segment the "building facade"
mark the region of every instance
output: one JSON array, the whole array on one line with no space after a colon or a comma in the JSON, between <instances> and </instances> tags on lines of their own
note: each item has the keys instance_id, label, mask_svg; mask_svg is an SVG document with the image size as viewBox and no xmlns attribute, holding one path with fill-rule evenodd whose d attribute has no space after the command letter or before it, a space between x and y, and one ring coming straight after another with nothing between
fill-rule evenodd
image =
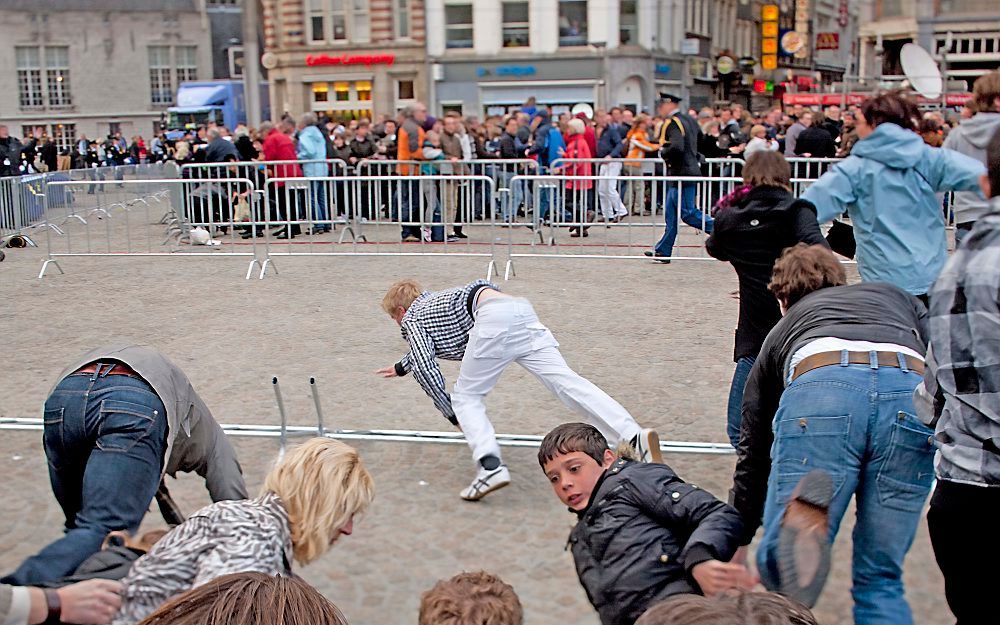
<instances>
[{"instance_id":1,"label":"building facade","mask_svg":"<svg viewBox=\"0 0 1000 625\"><path fill-rule=\"evenodd\" d=\"M497 0L425 0L428 30L427 49L433 82L432 110L438 113L451 110L477 116L501 114L521 105L531 96L557 113L583 104L593 108L619 105L638 111L651 109L658 91L685 92L690 81L685 81L686 61L680 53L683 31L685 0L541 0L519 1Z\"/></svg>"},{"instance_id":2,"label":"building facade","mask_svg":"<svg viewBox=\"0 0 1000 625\"><path fill-rule=\"evenodd\" d=\"M375 119L382 115L394 116L399 109L415 101L428 99L428 67L425 59L424 0L263 0L264 40L263 66L268 71L272 115L277 117L286 112L293 115L308 111L325 114L332 119L346 120L364 117Z\"/></svg>"},{"instance_id":3,"label":"building facade","mask_svg":"<svg viewBox=\"0 0 1000 625\"><path fill-rule=\"evenodd\" d=\"M127 137L137 134L149 137L160 121L163 111L172 104L180 81L211 78L212 70L210 31L203 0L161 0L154 3L135 0L39 0L29 3L0 0L0 70L6 74L1 82L9 88L0 89L0 123L10 127L14 135L47 134L53 137L61 149L69 148L81 134L93 139L118 131Z\"/></svg>"},{"instance_id":4,"label":"building facade","mask_svg":"<svg viewBox=\"0 0 1000 625\"><path fill-rule=\"evenodd\" d=\"M971 91L972 84L978 76L996 69L1000 64L1000 11L995 0L873 0L865 6L865 20L859 31L860 68L870 83L885 85L901 80L903 73L899 58L902 47L908 43L917 43L930 52L939 63L948 91Z\"/></svg>"}]
</instances>

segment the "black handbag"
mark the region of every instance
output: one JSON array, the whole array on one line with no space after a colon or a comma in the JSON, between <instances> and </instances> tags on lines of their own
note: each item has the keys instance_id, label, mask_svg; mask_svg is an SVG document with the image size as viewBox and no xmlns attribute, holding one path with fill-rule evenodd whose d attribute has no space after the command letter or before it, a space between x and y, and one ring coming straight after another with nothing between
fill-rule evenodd
<instances>
[{"instance_id":1,"label":"black handbag","mask_svg":"<svg viewBox=\"0 0 1000 625\"><path fill-rule=\"evenodd\" d=\"M856 252L856 241L854 235L852 226L840 221L834 220L826 236L826 240L832 250L833 251L849 259L854 259Z\"/></svg>"}]
</instances>

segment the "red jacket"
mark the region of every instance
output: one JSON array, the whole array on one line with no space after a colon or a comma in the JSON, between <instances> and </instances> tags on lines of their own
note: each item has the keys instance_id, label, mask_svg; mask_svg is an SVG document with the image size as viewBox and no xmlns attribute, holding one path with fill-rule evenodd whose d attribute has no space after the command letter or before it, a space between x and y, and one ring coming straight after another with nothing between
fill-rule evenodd
<instances>
[{"instance_id":1,"label":"red jacket","mask_svg":"<svg viewBox=\"0 0 1000 625\"><path fill-rule=\"evenodd\" d=\"M592 155L597 155L597 139L595 130L588 117L582 111L574 116L584 121L585 126L584 137Z\"/></svg>"},{"instance_id":2,"label":"red jacket","mask_svg":"<svg viewBox=\"0 0 1000 625\"><path fill-rule=\"evenodd\" d=\"M297 161L295 146L290 137L275 128L267 135L262 146L264 161ZM276 178L291 178L304 176L300 167L297 163L285 164L271 166L271 175ZM283 187L284 183L278 182L274 186Z\"/></svg>"},{"instance_id":3,"label":"red jacket","mask_svg":"<svg viewBox=\"0 0 1000 625\"><path fill-rule=\"evenodd\" d=\"M588 159L593 158L593 154L590 150L584 134L570 135L564 155L565 159ZM566 176L592 176L593 164L589 162L571 162L566 165L564 172ZM582 180L566 180L567 189L591 189L595 183L591 178Z\"/></svg>"}]
</instances>

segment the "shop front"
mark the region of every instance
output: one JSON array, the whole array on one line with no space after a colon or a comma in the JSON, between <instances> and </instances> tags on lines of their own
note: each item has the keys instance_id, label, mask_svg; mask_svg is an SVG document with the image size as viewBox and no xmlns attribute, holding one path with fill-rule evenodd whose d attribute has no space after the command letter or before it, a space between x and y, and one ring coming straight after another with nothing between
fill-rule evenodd
<instances>
[{"instance_id":1,"label":"shop front","mask_svg":"<svg viewBox=\"0 0 1000 625\"><path fill-rule=\"evenodd\" d=\"M363 118L375 120L383 115L394 116L398 110L412 103L426 99L426 69L422 50L403 48L389 50L327 51L295 56L281 53L275 61L275 68L270 70L272 89L272 101L277 114L286 111L310 111L340 122Z\"/></svg>"},{"instance_id":2,"label":"shop front","mask_svg":"<svg viewBox=\"0 0 1000 625\"><path fill-rule=\"evenodd\" d=\"M439 80L435 83L438 113L456 111L466 116L473 115L483 116L504 115L522 106L529 98L534 97L538 105L545 106L555 115L570 111L577 103L596 107L600 105L600 91L603 86L601 58L564 58L556 59L494 62L482 61L457 61L440 63Z\"/></svg>"}]
</instances>

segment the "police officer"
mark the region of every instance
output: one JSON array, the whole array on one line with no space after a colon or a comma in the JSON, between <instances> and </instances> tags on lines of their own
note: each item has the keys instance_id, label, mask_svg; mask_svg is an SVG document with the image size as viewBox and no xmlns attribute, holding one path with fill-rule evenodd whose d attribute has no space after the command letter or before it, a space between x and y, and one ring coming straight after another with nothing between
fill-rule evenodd
<instances>
[{"instance_id":1,"label":"police officer","mask_svg":"<svg viewBox=\"0 0 1000 625\"><path fill-rule=\"evenodd\" d=\"M661 92L657 112L663 121L658 132L658 141L661 146L661 155L665 162L668 176L701 176L697 144L700 130L695 120L680 110L681 97ZM680 202L681 219L687 224L711 234L714 221L712 217L706 216L696 208L695 199L697 182L692 181L679 183L673 182L669 183L664 210L665 216L665 232L653 250L644 252L646 256L661 259L660 263L669 263L677 233L677 207Z\"/></svg>"}]
</instances>

